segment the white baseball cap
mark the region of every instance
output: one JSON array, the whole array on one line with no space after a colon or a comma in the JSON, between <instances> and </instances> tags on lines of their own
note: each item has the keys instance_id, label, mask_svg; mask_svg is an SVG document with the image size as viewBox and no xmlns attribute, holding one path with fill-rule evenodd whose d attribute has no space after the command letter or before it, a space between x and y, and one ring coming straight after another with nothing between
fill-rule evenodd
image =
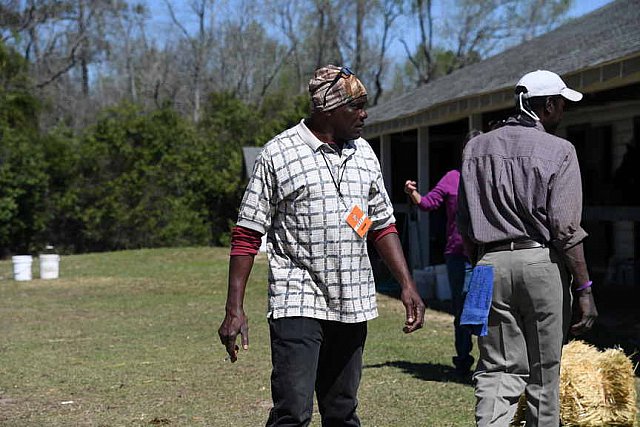
<instances>
[{"instance_id":1,"label":"white baseball cap","mask_svg":"<svg viewBox=\"0 0 640 427\"><path fill-rule=\"evenodd\" d=\"M545 70L538 70L526 74L517 83L516 87L522 86L527 90L523 95L524 99L534 97L560 95L569 100L575 102L579 101L583 98L583 94L575 90L568 88L565 82L555 73Z\"/></svg>"}]
</instances>

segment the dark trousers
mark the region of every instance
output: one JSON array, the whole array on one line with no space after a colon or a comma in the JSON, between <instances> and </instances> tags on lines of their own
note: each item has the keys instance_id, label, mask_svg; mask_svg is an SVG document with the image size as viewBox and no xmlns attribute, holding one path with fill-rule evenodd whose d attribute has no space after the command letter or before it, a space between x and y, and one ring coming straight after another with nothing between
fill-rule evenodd
<instances>
[{"instance_id":1,"label":"dark trousers","mask_svg":"<svg viewBox=\"0 0 640 427\"><path fill-rule=\"evenodd\" d=\"M474 363L474 359L471 355L472 347L472 337L469 331L460 326L460 318L464 303L464 295L463 291L465 278L466 267L468 263L467 258L463 255L449 254L445 256L447 268L450 289L452 296L452 302L454 318L454 329L456 356L453 357L453 362L456 369L463 373L468 372Z\"/></svg>"},{"instance_id":2,"label":"dark trousers","mask_svg":"<svg viewBox=\"0 0 640 427\"><path fill-rule=\"evenodd\" d=\"M313 396L315 391L323 426L360 426L360 421L356 414L357 400L357 392L361 376L363 350L367 333L367 322L351 324L301 317L269 319L271 341L272 363L271 385L273 405L266 426L308 426L311 420L313 405Z\"/></svg>"}]
</instances>

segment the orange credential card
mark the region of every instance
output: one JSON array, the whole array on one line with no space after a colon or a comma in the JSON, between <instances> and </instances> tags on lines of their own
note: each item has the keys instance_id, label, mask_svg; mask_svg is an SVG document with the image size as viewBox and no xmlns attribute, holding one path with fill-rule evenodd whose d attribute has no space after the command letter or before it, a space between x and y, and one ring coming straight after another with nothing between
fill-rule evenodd
<instances>
[{"instance_id":1,"label":"orange credential card","mask_svg":"<svg viewBox=\"0 0 640 427\"><path fill-rule=\"evenodd\" d=\"M363 239L364 237L371 226L372 222L370 218L365 214L359 206L354 204L351 209L346 216L346 221L357 234Z\"/></svg>"}]
</instances>

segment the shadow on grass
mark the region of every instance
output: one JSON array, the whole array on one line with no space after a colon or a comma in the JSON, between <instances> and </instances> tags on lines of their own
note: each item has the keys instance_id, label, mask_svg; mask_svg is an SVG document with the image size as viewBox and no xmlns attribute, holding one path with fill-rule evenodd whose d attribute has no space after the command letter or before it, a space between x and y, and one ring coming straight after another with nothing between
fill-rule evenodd
<instances>
[{"instance_id":1,"label":"shadow on grass","mask_svg":"<svg viewBox=\"0 0 640 427\"><path fill-rule=\"evenodd\" d=\"M429 363L416 363L400 360L395 361L389 361L382 363L370 365L365 365L363 369L371 369L387 367L392 367L400 369L404 372L418 379L426 381L447 382L453 382L471 386L471 382L470 375L462 375L456 372L454 368L446 365Z\"/></svg>"}]
</instances>

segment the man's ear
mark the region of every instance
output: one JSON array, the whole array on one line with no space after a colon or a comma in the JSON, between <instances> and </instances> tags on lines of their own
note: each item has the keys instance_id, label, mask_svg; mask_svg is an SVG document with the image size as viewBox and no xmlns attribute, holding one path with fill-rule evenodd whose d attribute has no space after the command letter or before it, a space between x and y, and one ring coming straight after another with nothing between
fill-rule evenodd
<instances>
[{"instance_id":1,"label":"man's ear","mask_svg":"<svg viewBox=\"0 0 640 427\"><path fill-rule=\"evenodd\" d=\"M556 107L554 99L551 97L547 97L545 101L545 111L552 113Z\"/></svg>"}]
</instances>

